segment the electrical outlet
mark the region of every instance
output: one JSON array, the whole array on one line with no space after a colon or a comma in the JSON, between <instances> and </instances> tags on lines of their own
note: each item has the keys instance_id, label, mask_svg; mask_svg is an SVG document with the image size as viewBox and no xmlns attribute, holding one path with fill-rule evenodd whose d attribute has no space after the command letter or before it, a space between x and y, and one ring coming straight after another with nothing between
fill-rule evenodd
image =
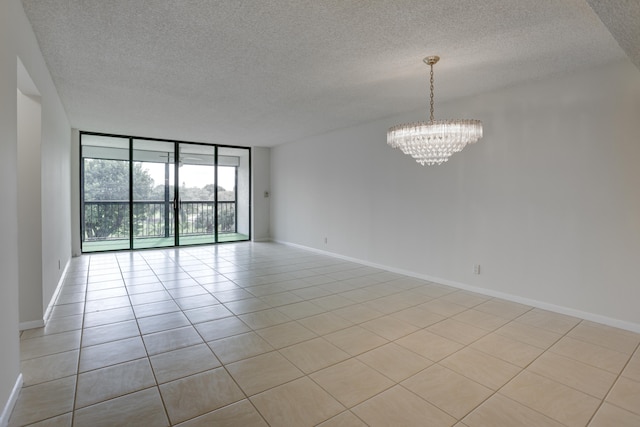
<instances>
[{"instance_id":1,"label":"electrical outlet","mask_svg":"<svg viewBox=\"0 0 640 427\"><path fill-rule=\"evenodd\" d=\"M61 267L61 262L62 261L58 260L58 268L60 271Z\"/></svg>"},{"instance_id":2,"label":"electrical outlet","mask_svg":"<svg viewBox=\"0 0 640 427\"><path fill-rule=\"evenodd\" d=\"M474 264L473 272L475 275L479 275L480 273L480 264Z\"/></svg>"},{"instance_id":3,"label":"electrical outlet","mask_svg":"<svg viewBox=\"0 0 640 427\"><path fill-rule=\"evenodd\" d=\"M268 191L265 191L264 194L264 198L268 198L270 195Z\"/></svg>"},{"instance_id":4,"label":"electrical outlet","mask_svg":"<svg viewBox=\"0 0 640 427\"><path fill-rule=\"evenodd\" d=\"M324 239L324 243L327 244L328 243L328 239L326 236Z\"/></svg>"}]
</instances>

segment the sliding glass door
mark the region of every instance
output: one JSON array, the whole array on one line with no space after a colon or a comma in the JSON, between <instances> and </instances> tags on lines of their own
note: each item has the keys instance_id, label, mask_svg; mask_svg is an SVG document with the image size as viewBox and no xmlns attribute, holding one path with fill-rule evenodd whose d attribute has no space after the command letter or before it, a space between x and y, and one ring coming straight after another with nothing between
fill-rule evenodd
<instances>
[{"instance_id":1,"label":"sliding glass door","mask_svg":"<svg viewBox=\"0 0 640 427\"><path fill-rule=\"evenodd\" d=\"M133 216L132 239L133 249L172 246L176 245L175 220L175 204L176 196L174 183L175 179L175 143L171 142L133 139L132 162Z\"/></svg>"},{"instance_id":2,"label":"sliding glass door","mask_svg":"<svg viewBox=\"0 0 640 427\"><path fill-rule=\"evenodd\" d=\"M215 224L216 220L215 212L216 200L216 146L179 143L178 194L179 238L179 245L190 245L216 242Z\"/></svg>"},{"instance_id":3,"label":"sliding glass door","mask_svg":"<svg viewBox=\"0 0 640 427\"><path fill-rule=\"evenodd\" d=\"M81 206L82 252L150 248L250 240L250 149L244 148L81 133Z\"/></svg>"}]
</instances>

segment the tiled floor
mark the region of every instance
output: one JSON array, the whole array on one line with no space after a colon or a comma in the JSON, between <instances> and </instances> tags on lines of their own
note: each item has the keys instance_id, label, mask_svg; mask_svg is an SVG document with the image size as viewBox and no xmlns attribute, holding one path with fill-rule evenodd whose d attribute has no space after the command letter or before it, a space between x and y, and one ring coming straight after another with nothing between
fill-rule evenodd
<instances>
[{"instance_id":1,"label":"tiled floor","mask_svg":"<svg viewBox=\"0 0 640 427\"><path fill-rule=\"evenodd\" d=\"M21 335L22 369L25 383L9 425L74 426L336 426L640 426L640 335L598 324L407 277L273 243L240 243L229 245L90 255L73 260L47 328L26 331Z\"/></svg>"}]
</instances>

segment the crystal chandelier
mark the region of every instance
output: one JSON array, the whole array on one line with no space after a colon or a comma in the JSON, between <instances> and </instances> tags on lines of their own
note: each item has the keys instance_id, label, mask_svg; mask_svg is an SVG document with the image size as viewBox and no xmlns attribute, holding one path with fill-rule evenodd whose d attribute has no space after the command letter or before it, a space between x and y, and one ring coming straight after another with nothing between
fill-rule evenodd
<instances>
[{"instance_id":1,"label":"crystal chandelier","mask_svg":"<svg viewBox=\"0 0 640 427\"><path fill-rule=\"evenodd\" d=\"M476 143L482 136L483 132L481 120L458 119L450 120L434 120L434 78L433 67L439 60L439 56L428 56L423 61L430 66L430 122L421 122L398 125L390 128L387 134L387 144L394 148L398 148L404 153L411 156L422 165L433 165L445 163L452 154L460 151L468 144Z\"/></svg>"}]
</instances>

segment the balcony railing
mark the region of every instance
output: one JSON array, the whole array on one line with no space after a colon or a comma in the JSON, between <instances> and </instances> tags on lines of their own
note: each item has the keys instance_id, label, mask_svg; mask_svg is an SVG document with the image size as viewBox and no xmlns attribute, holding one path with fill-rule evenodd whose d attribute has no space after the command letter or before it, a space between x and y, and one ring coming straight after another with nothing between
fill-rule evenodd
<instances>
[{"instance_id":1,"label":"balcony railing","mask_svg":"<svg viewBox=\"0 0 640 427\"><path fill-rule=\"evenodd\" d=\"M130 206L128 201L84 201L84 208L83 241L110 240L129 239L129 210ZM133 238L170 237L175 235L175 225L173 203L161 201L133 201ZM214 210L217 202L209 201L182 201L179 207L179 231L181 236L192 236L213 234L215 221ZM218 233L237 233L236 214L236 201L217 201L218 223Z\"/></svg>"}]
</instances>

